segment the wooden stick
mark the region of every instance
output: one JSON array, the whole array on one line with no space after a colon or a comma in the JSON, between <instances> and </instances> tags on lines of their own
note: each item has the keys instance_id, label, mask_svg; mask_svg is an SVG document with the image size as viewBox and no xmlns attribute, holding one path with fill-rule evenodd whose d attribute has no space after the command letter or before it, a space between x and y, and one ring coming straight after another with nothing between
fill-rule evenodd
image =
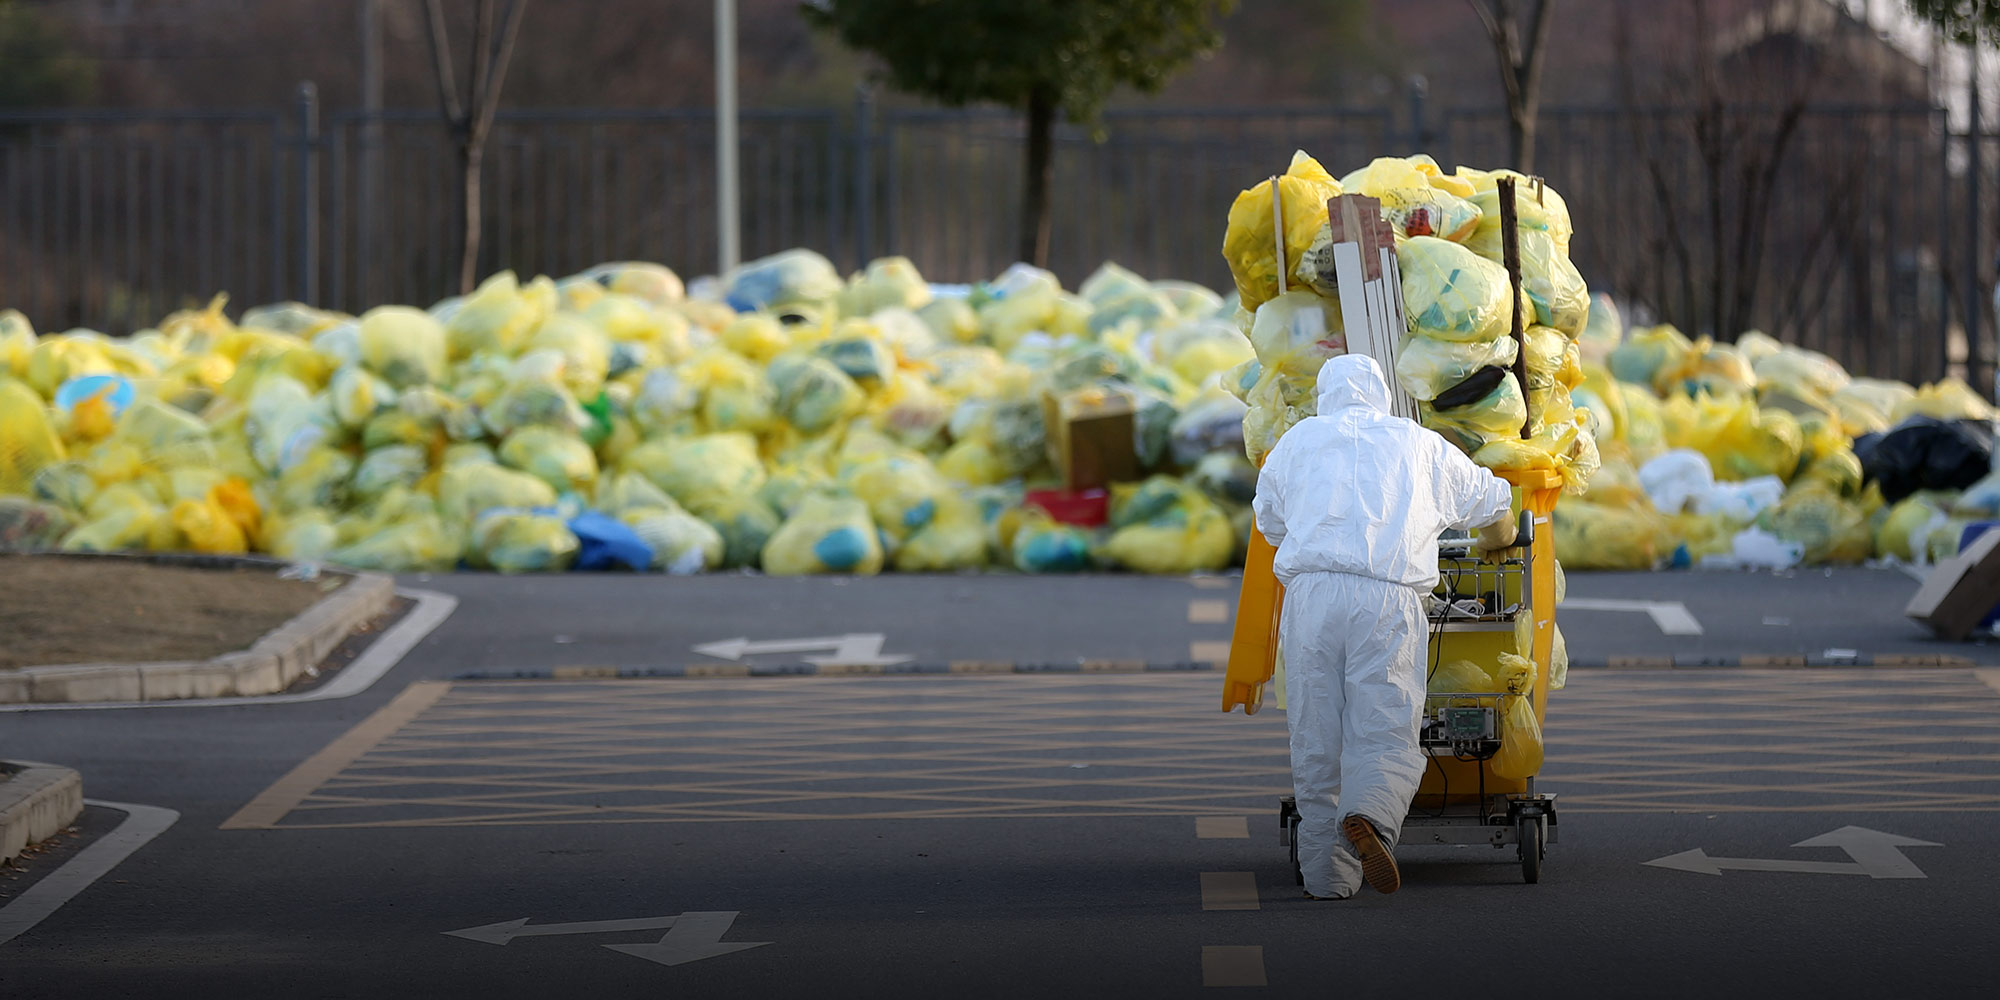
<instances>
[{"instance_id":1,"label":"wooden stick","mask_svg":"<svg viewBox=\"0 0 2000 1000\"><path fill-rule=\"evenodd\" d=\"M1281 188L1278 175L1272 175L1269 180L1272 190L1274 233L1276 248L1277 290L1280 295L1287 293L1287 250L1282 201Z\"/></svg>"},{"instance_id":2,"label":"wooden stick","mask_svg":"<svg viewBox=\"0 0 2000 1000\"><path fill-rule=\"evenodd\" d=\"M1526 415L1521 431L1521 439L1532 438L1533 407L1529 396L1527 370L1527 348L1521 316L1521 274L1515 180L1511 177L1500 177L1497 182L1504 261L1510 284L1510 314L1511 334L1517 345L1517 357L1513 367L1523 399Z\"/></svg>"}]
</instances>

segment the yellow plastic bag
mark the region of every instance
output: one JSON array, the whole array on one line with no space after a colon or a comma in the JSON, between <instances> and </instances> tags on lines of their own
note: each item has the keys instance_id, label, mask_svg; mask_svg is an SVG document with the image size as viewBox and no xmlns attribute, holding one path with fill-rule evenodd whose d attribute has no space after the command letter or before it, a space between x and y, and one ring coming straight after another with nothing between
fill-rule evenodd
<instances>
[{"instance_id":1,"label":"yellow plastic bag","mask_svg":"<svg viewBox=\"0 0 2000 1000\"><path fill-rule=\"evenodd\" d=\"M732 321L721 331L719 338L723 345L737 354L756 362L767 363L792 347L792 339L781 323L774 317L766 313L743 314Z\"/></svg>"},{"instance_id":2,"label":"yellow plastic bag","mask_svg":"<svg viewBox=\"0 0 2000 1000\"><path fill-rule=\"evenodd\" d=\"M1794 395L1817 398L1830 396L1848 385L1850 379L1847 372L1835 361L1823 354L1789 345L1782 345L1757 359L1753 367L1755 378L1759 386L1788 392Z\"/></svg>"},{"instance_id":3,"label":"yellow plastic bag","mask_svg":"<svg viewBox=\"0 0 2000 1000\"><path fill-rule=\"evenodd\" d=\"M279 515L267 520L260 544L262 550L283 559L294 561L324 561L339 544L338 532L332 517L323 510L307 509L288 515Z\"/></svg>"},{"instance_id":4,"label":"yellow plastic bag","mask_svg":"<svg viewBox=\"0 0 2000 1000\"><path fill-rule=\"evenodd\" d=\"M435 513L417 513L407 519L390 523L328 553L327 561L347 567L385 572L439 572L451 569L460 557L461 546L440 518Z\"/></svg>"},{"instance_id":5,"label":"yellow plastic bag","mask_svg":"<svg viewBox=\"0 0 2000 1000\"><path fill-rule=\"evenodd\" d=\"M844 469L840 479L844 488L865 503L871 517L891 538L899 541L928 525L941 507L956 492L928 461L917 455L889 453L867 459Z\"/></svg>"},{"instance_id":6,"label":"yellow plastic bag","mask_svg":"<svg viewBox=\"0 0 2000 1000\"><path fill-rule=\"evenodd\" d=\"M525 350L530 353L544 351L555 352L561 359L560 380L578 399L587 400L594 398L602 388L609 371L611 347L609 338L583 318L573 313L557 312L546 317L526 342Z\"/></svg>"},{"instance_id":7,"label":"yellow plastic bag","mask_svg":"<svg viewBox=\"0 0 2000 1000\"><path fill-rule=\"evenodd\" d=\"M1511 170L1484 171L1462 166L1457 169L1457 179L1473 188L1470 200L1481 210L1479 224L1465 242L1470 249L1487 259L1498 262L1502 259L1501 215L1497 181L1501 176L1514 177L1517 224L1523 233L1542 231L1549 235L1556 250L1567 256L1573 232L1571 217L1563 198L1555 189Z\"/></svg>"},{"instance_id":8,"label":"yellow plastic bag","mask_svg":"<svg viewBox=\"0 0 2000 1000\"><path fill-rule=\"evenodd\" d=\"M381 411L395 405L397 394L386 382L359 366L344 366L334 372L328 390L335 418L346 428L359 429Z\"/></svg>"},{"instance_id":9,"label":"yellow plastic bag","mask_svg":"<svg viewBox=\"0 0 2000 1000\"><path fill-rule=\"evenodd\" d=\"M1581 335L1589 320L1590 301L1587 287L1580 273L1564 251L1557 247L1550 232L1522 229L1519 244L1523 296L1534 309L1534 323L1554 328L1573 340Z\"/></svg>"},{"instance_id":10,"label":"yellow plastic bag","mask_svg":"<svg viewBox=\"0 0 2000 1000\"><path fill-rule=\"evenodd\" d=\"M1895 423L1894 415L1915 397L1915 390L1901 382L1862 378L1855 379L1828 398L1840 419L1843 433L1851 437L1888 430Z\"/></svg>"},{"instance_id":11,"label":"yellow plastic bag","mask_svg":"<svg viewBox=\"0 0 2000 1000\"><path fill-rule=\"evenodd\" d=\"M837 297L841 313L850 317L865 317L892 306L916 310L928 303L932 297L929 285L909 259L900 255L872 260L863 272L856 274L851 282Z\"/></svg>"},{"instance_id":12,"label":"yellow plastic bag","mask_svg":"<svg viewBox=\"0 0 2000 1000\"><path fill-rule=\"evenodd\" d=\"M502 463L541 479L559 492L583 492L597 479L598 468L594 451L580 439L548 427L526 427L509 436L499 449L498 456Z\"/></svg>"},{"instance_id":13,"label":"yellow plastic bag","mask_svg":"<svg viewBox=\"0 0 2000 1000\"><path fill-rule=\"evenodd\" d=\"M664 306L681 303L685 295L684 283L674 271L664 265L648 262L623 261L600 264L580 273L578 277L589 279L612 292L634 296L655 306Z\"/></svg>"},{"instance_id":14,"label":"yellow plastic bag","mask_svg":"<svg viewBox=\"0 0 2000 1000\"><path fill-rule=\"evenodd\" d=\"M825 358L801 354L788 354L773 360L767 372L777 396L776 411L793 427L807 434L817 434L860 414L867 403L867 397L851 377L833 362Z\"/></svg>"},{"instance_id":15,"label":"yellow plastic bag","mask_svg":"<svg viewBox=\"0 0 2000 1000\"><path fill-rule=\"evenodd\" d=\"M1892 425L1913 416L1926 416L1944 420L1968 420L1989 421L1994 418L1994 409L1960 380L1953 377L1927 384L1916 390L1914 395L1897 406L1891 416Z\"/></svg>"},{"instance_id":16,"label":"yellow plastic bag","mask_svg":"<svg viewBox=\"0 0 2000 1000\"><path fill-rule=\"evenodd\" d=\"M942 343L972 344L981 337L981 330L977 314L962 297L936 298L917 310L917 314Z\"/></svg>"},{"instance_id":17,"label":"yellow plastic bag","mask_svg":"<svg viewBox=\"0 0 2000 1000\"><path fill-rule=\"evenodd\" d=\"M36 476L42 469L64 461L66 451L41 397L27 386L11 378L0 378L0 495L28 495Z\"/></svg>"},{"instance_id":18,"label":"yellow plastic bag","mask_svg":"<svg viewBox=\"0 0 2000 1000\"><path fill-rule=\"evenodd\" d=\"M1509 332L1509 284L1504 267L1476 255L1459 244L1431 237L1416 237L1403 242L1398 251L1405 307L1413 333L1454 341L1489 341Z\"/></svg>"},{"instance_id":19,"label":"yellow plastic bag","mask_svg":"<svg viewBox=\"0 0 2000 1000\"><path fill-rule=\"evenodd\" d=\"M557 500L556 490L548 483L532 475L485 462L466 462L446 467L440 478L438 488L439 507L443 516L455 525L469 525L483 512L496 508L533 508L553 506Z\"/></svg>"},{"instance_id":20,"label":"yellow plastic bag","mask_svg":"<svg viewBox=\"0 0 2000 1000\"><path fill-rule=\"evenodd\" d=\"M1610 353L1607 362L1611 373L1618 381L1651 387L1657 393L1676 382L1698 357L1694 343L1670 324L1631 330L1625 341Z\"/></svg>"},{"instance_id":21,"label":"yellow plastic bag","mask_svg":"<svg viewBox=\"0 0 2000 1000\"><path fill-rule=\"evenodd\" d=\"M1515 438L1501 437L1490 441L1471 456L1475 463L1488 469L1505 470L1553 469L1557 467L1557 460L1554 455L1530 442Z\"/></svg>"},{"instance_id":22,"label":"yellow plastic bag","mask_svg":"<svg viewBox=\"0 0 2000 1000\"><path fill-rule=\"evenodd\" d=\"M448 353L451 360L461 360L479 354L510 356L517 353L530 334L555 307L555 285L546 278L538 278L524 289L512 271L503 271L489 277L464 301L446 324Z\"/></svg>"},{"instance_id":23,"label":"yellow plastic bag","mask_svg":"<svg viewBox=\"0 0 2000 1000\"><path fill-rule=\"evenodd\" d=\"M627 468L642 474L689 510L704 517L735 499L752 495L763 485L766 475L754 438L747 434L714 434L696 437L663 439L646 442L631 451L624 460Z\"/></svg>"},{"instance_id":24,"label":"yellow plastic bag","mask_svg":"<svg viewBox=\"0 0 2000 1000\"><path fill-rule=\"evenodd\" d=\"M593 508L617 516L629 510L648 509L680 510L679 504L643 476L631 471L604 474L595 490Z\"/></svg>"},{"instance_id":25,"label":"yellow plastic bag","mask_svg":"<svg viewBox=\"0 0 2000 1000\"><path fill-rule=\"evenodd\" d=\"M1520 345L1509 335L1487 341L1458 342L1415 334L1404 339L1397 356L1395 373L1399 383L1413 399L1428 402L1482 369L1489 367L1511 368L1518 354Z\"/></svg>"},{"instance_id":26,"label":"yellow plastic bag","mask_svg":"<svg viewBox=\"0 0 2000 1000\"><path fill-rule=\"evenodd\" d=\"M1427 677L1427 691L1433 694L1444 693L1497 693L1505 689L1491 673L1470 660L1454 660L1443 663Z\"/></svg>"},{"instance_id":27,"label":"yellow plastic bag","mask_svg":"<svg viewBox=\"0 0 2000 1000\"><path fill-rule=\"evenodd\" d=\"M581 317L616 345L624 345L628 348L642 346L654 352L666 363L676 363L687 358L693 352L689 321L677 312L656 307L636 296L610 292L581 310Z\"/></svg>"},{"instance_id":28,"label":"yellow plastic bag","mask_svg":"<svg viewBox=\"0 0 2000 1000\"><path fill-rule=\"evenodd\" d=\"M1158 574L1179 574L1226 568L1235 552L1235 533L1226 514L1198 491L1166 476L1157 476L1137 486L1114 486L1112 522L1115 530L1104 545L1103 554L1116 564L1142 572Z\"/></svg>"},{"instance_id":29,"label":"yellow plastic bag","mask_svg":"<svg viewBox=\"0 0 2000 1000\"><path fill-rule=\"evenodd\" d=\"M475 565L504 573L565 571L574 562L579 546L577 539L560 516L515 510L499 509L480 515L473 524L468 555Z\"/></svg>"},{"instance_id":30,"label":"yellow plastic bag","mask_svg":"<svg viewBox=\"0 0 2000 1000\"><path fill-rule=\"evenodd\" d=\"M762 552L762 568L768 575L785 576L830 573L873 575L880 571L885 557L866 506L860 500L821 493L806 499L799 508L769 539Z\"/></svg>"},{"instance_id":31,"label":"yellow plastic bag","mask_svg":"<svg viewBox=\"0 0 2000 1000\"><path fill-rule=\"evenodd\" d=\"M396 388L443 382L447 370L447 346L445 329L431 316L420 310L404 306L380 306L361 316L359 333L362 359L369 369Z\"/></svg>"},{"instance_id":32,"label":"yellow plastic bag","mask_svg":"<svg viewBox=\"0 0 2000 1000\"><path fill-rule=\"evenodd\" d=\"M1443 178L1430 157L1379 157L1361 170L1340 179L1343 192L1378 198L1383 212L1401 236L1433 236L1461 243L1473 234L1481 221L1481 208L1470 200L1471 189L1456 178Z\"/></svg>"},{"instance_id":33,"label":"yellow plastic bag","mask_svg":"<svg viewBox=\"0 0 2000 1000\"><path fill-rule=\"evenodd\" d=\"M714 527L679 508L669 500L669 506L629 508L619 515L620 519L653 549L653 568L675 575L690 575L716 568L722 564L726 549L722 536Z\"/></svg>"},{"instance_id":34,"label":"yellow plastic bag","mask_svg":"<svg viewBox=\"0 0 2000 1000\"><path fill-rule=\"evenodd\" d=\"M1440 411L1432 404L1424 404L1419 407L1422 425L1434 429L1449 427L1463 428L1490 438L1519 437L1527 416L1526 402L1514 375L1510 371L1500 378L1493 390L1476 402Z\"/></svg>"},{"instance_id":35,"label":"yellow plastic bag","mask_svg":"<svg viewBox=\"0 0 2000 1000\"><path fill-rule=\"evenodd\" d=\"M1808 486L1790 491L1779 503L1759 516L1759 525L1783 540L1800 544L1804 560L1807 564L1857 564L1869 558L1873 549L1873 536L1864 517L1856 506L1821 486Z\"/></svg>"},{"instance_id":36,"label":"yellow plastic bag","mask_svg":"<svg viewBox=\"0 0 2000 1000\"><path fill-rule=\"evenodd\" d=\"M1566 689L1566 681L1569 664L1569 656L1565 640L1559 624L1554 624L1553 631L1549 675L1550 679L1549 686L1551 691Z\"/></svg>"},{"instance_id":37,"label":"yellow plastic bag","mask_svg":"<svg viewBox=\"0 0 2000 1000\"><path fill-rule=\"evenodd\" d=\"M1534 712L1532 694L1518 694L1506 698L1500 722L1501 747L1490 760L1490 768L1496 776L1513 779L1523 779L1535 776L1542 766L1544 755L1543 738Z\"/></svg>"},{"instance_id":38,"label":"yellow plastic bag","mask_svg":"<svg viewBox=\"0 0 2000 1000\"><path fill-rule=\"evenodd\" d=\"M1876 555L1915 563L1927 560L1927 540L1935 528L1946 523L1949 516L1950 494L1927 491L1919 491L1891 506L1874 530L1873 544Z\"/></svg>"},{"instance_id":39,"label":"yellow plastic bag","mask_svg":"<svg viewBox=\"0 0 2000 1000\"><path fill-rule=\"evenodd\" d=\"M357 466L350 486L353 496L360 501L374 500L394 487L412 488L429 473L429 455L427 449L414 445L390 445L367 452Z\"/></svg>"},{"instance_id":40,"label":"yellow plastic bag","mask_svg":"<svg viewBox=\"0 0 2000 1000\"><path fill-rule=\"evenodd\" d=\"M162 527L170 539L174 531L159 506L144 492L128 484L118 484L105 489L92 499L85 513L88 520L65 537L61 544L62 551L108 552L147 548L149 542L160 536Z\"/></svg>"},{"instance_id":41,"label":"yellow plastic bag","mask_svg":"<svg viewBox=\"0 0 2000 1000\"><path fill-rule=\"evenodd\" d=\"M243 530L221 504L211 499L184 499L175 504L170 513L173 524L187 540L189 549L195 552L225 554L241 554L247 552L248 546Z\"/></svg>"},{"instance_id":42,"label":"yellow plastic bag","mask_svg":"<svg viewBox=\"0 0 2000 1000\"><path fill-rule=\"evenodd\" d=\"M984 523L977 508L970 502L957 495L950 495L940 504L937 514L924 527L910 535L897 549L893 561L896 570L906 572L950 572L982 568L988 560Z\"/></svg>"},{"instance_id":43,"label":"yellow plastic bag","mask_svg":"<svg viewBox=\"0 0 2000 1000\"><path fill-rule=\"evenodd\" d=\"M1289 285L1303 255L1327 220L1327 201L1343 193L1339 185L1316 160L1301 151L1295 153L1288 169L1276 182L1283 215L1285 259L1278 261L1271 182L1267 180L1240 193L1230 208L1222 251L1231 271L1243 308L1253 310L1279 293L1279 276L1281 269Z\"/></svg>"},{"instance_id":44,"label":"yellow plastic bag","mask_svg":"<svg viewBox=\"0 0 2000 1000\"><path fill-rule=\"evenodd\" d=\"M30 358L36 346L36 335L32 325L18 310L9 309L0 312L0 377L21 378L25 376Z\"/></svg>"},{"instance_id":45,"label":"yellow plastic bag","mask_svg":"<svg viewBox=\"0 0 2000 1000\"><path fill-rule=\"evenodd\" d=\"M1610 508L1579 500L1569 500L1559 505L1553 515L1557 556L1567 568L1587 570L1652 570L1665 554L1663 543L1669 531L1665 519L1648 507L1625 509Z\"/></svg>"}]
</instances>

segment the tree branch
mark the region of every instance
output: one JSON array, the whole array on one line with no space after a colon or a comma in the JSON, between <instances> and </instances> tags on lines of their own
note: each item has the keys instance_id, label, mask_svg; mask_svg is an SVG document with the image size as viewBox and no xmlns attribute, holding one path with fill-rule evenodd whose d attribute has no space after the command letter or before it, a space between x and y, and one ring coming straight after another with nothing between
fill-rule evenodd
<instances>
[{"instance_id":1,"label":"tree branch","mask_svg":"<svg viewBox=\"0 0 2000 1000\"><path fill-rule=\"evenodd\" d=\"M500 102L500 95L528 0L509 0L496 48L489 67L489 76L484 89L484 99L473 127L476 138L482 142L490 130Z\"/></svg>"},{"instance_id":2,"label":"tree branch","mask_svg":"<svg viewBox=\"0 0 2000 1000\"><path fill-rule=\"evenodd\" d=\"M427 17L426 26L432 52L437 87L441 110L449 122L456 126L463 116L453 72L449 40L440 0L425 0Z\"/></svg>"},{"instance_id":3,"label":"tree branch","mask_svg":"<svg viewBox=\"0 0 2000 1000\"><path fill-rule=\"evenodd\" d=\"M1555 0L1538 0L1532 23L1529 30L1529 43L1524 55L1524 67L1526 78L1521 87L1524 96L1523 103L1531 114L1538 109L1540 84L1544 63L1543 52L1550 25L1549 14Z\"/></svg>"},{"instance_id":4,"label":"tree branch","mask_svg":"<svg viewBox=\"0 0 2000 1000\"><path fill-rule=\"evenodd\" d=\"M468 124L476 123L487 103L486 91L488 80L488 65L491 59L493 23L495 0L476 0L469 83Z\"/></svg>"}]
</instances>

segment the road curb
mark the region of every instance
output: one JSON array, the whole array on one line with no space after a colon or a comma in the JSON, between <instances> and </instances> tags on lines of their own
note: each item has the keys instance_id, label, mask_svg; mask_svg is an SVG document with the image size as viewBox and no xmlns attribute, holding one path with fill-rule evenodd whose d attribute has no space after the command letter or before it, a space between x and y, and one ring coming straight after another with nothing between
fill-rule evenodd
<instances>
[{"instance_id":1,"label":"road curb","mask_svg":"<svg viewBox=\"0 0 2000 1000\"><path fill-rule=\"evenodd\" d=\"M339 645L355 628L388 610L396 594L393 578L375 573L326 570L329 574L348 577L344 584L249 647L202 661L50 665L23 668L0 675L0 704L40 703L141 702L275 694L289 687ZM289 564L268 559L190 555L91 554L80 558L117 558L205 568L282 568Z\"/></svg>"},{"instance_id":2,"label":"road curb","mask_svg":"<svg viewBox=\"0 0 2000 1000\"><path fill-rule=\"evenodd\" d=\"M8 778L0 783L0 863L15 858L28 846L45 839L73 823L81 813L84 805L80 775L73 769L54 765L23 761L0 761L0 769L8 773Z\"/></svg>"}]
</instances>

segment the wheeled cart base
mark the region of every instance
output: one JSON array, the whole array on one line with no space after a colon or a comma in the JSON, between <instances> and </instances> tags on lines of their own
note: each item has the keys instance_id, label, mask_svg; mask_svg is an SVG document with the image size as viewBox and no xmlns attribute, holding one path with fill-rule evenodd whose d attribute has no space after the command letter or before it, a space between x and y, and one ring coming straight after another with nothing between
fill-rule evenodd
<instances>
[{"instance_id":1,"label":"wheeled cart base","mask_svg":"<svg viewBox=\"0 0 2000 1000\"><path fill-rule=\"evenodd\" d=\"M1516 846L1525 883L1539 883L1547 846L1557 841L1556 796L1534 794L1531 785L1526 795L1496 795L1489 798L1484 808L1451 806L1439 811L1412 812L1405 819L1397 846L1466 845ZM1304 885L1298 854L1297 830L1301 820L1293 795L1280 798L1279 821L1281 843L1289 849L1296 884Z\"/></svg>"}]
</instances>

